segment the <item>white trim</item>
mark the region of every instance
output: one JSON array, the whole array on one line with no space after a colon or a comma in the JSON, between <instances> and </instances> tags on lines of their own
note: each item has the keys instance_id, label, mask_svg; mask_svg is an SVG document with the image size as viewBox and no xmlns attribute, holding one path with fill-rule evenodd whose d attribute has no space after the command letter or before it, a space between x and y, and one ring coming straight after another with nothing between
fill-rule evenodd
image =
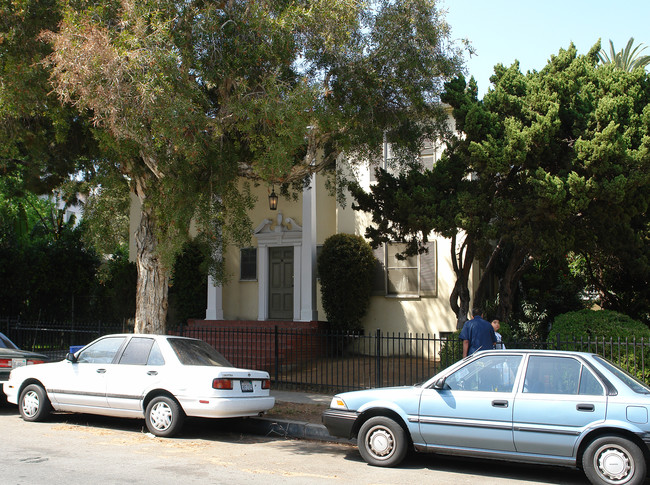
<instances>
[{"instance_id":1,"label":"white trim","mask_svg":"<svg viewBox=\"0 0 650 485\"><path fill-rule=\"evenodd\" d=\"M207 299L206 320L224 320L223 305L223 289L221 285L215 286L213 277L208 275L207 295Z\"/></svg>"},{"instance_id":2,"label":"white trim","mask_svg":"<svg viewBox=\"0 0 650 485\"><path fill-rule=\"evenodd\" d=\"M278 212L277 220L265 219L258 225L253 234L258 239L258 254L259 260L258 275L258 320L264 321L269 319L268 310L269 251L269 247L279 247L294 246L294 273L293 316L294 321L300 321L300 305L302 289L300 267L301 269L300 258L302 242L302 227L291 218L284 219L282 213Z\"/></svg>"},{"instance_id":3,"label":"white trim","mask_svg":"<svg viewBox=\"0 0 650 485\"><path fill-rule=\"evenodd\" d=\"M318 317L316 291L316 184L315 175L312 175L310 185L303 189L302 208L303 223L302 240L302 245L300 257L302 266L300 282L301 282L301 296L299 312L299 321L317 321Z\"/></svg>"}]
</instances>

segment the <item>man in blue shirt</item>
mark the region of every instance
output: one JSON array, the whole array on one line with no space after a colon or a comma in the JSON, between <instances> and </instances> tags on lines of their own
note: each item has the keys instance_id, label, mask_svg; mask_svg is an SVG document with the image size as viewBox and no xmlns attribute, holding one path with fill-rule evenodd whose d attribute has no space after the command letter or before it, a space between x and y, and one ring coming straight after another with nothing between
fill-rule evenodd
<instances>
[{"instance_id":1,"label":"man in blue shirt","mask_svg":"<svg viewBox=\"0 0 650 485\"><path fill-rule=\"evenodd\" d=\"M461 331L459 338L461 339L463 347L463 358L479 350L489 350L494 349L496 338L495 332L491 324L482 318L481 311L478 307L472 310L473 318L465 323Z\"/></svg>"}]
</instances>

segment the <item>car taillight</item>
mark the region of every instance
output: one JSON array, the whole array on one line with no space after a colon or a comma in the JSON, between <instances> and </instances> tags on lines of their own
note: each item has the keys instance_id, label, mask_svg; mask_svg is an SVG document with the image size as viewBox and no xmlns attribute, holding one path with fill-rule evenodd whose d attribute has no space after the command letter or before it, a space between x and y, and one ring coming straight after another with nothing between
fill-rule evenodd
<instances>
[{"instance_id":1,"label":"car taillight","mask_svg":"<svg viewBox=\"0 0 650 485\"><path fill-rule=\"evenodd\" d=\"M233 383L231 379L214 379L212 385L214 389L228 390L232 390L233 388Z\"/></svg>"},{"instance_id":2,"label":"car taillight","mask_svg":"<svg viewBox=\"0 0 650 485\"><path fill-rule=\"evenodd\" d=\"M12 367L12 363L11 359L0 359L0 368L10 368Z\"/></svg>"},{"instance_id":3,"label":"car taillight","mask_svg":"<svg viewBox=\"0 0 650 485\"><path fill-rule=\"evenodd\" d=\"M27 363L27 365L41 364L45 362L42 360L38 360L28 359L26 363Z\"/></svg>"},{"instance_id":4,"label":"car taillight","mask_svg":"<svg viewBox=\"0 0 650 485\"><path fill-rule=\"evenodd\" d=\"M269 389L271 388L270 381L269 379L265 379L267 380L262 380L262 389Z\"/></svg>"}]
</instances>

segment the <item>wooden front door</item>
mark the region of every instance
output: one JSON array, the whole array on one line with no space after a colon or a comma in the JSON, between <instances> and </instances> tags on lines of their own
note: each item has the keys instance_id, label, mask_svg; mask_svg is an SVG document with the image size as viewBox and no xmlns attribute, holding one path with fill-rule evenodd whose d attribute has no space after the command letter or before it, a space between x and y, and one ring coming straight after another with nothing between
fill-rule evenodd
<instances>
[{"instance_id":1,"label":"wooden front door","mask_svg":"<svg viewBox=\"0 0 650 485\"><path fill-rule=\"evenodd\" d=\"M269 318L281 320L293 320L293 247L273 247L269 249Z\"/></svg>"}]
</instances>

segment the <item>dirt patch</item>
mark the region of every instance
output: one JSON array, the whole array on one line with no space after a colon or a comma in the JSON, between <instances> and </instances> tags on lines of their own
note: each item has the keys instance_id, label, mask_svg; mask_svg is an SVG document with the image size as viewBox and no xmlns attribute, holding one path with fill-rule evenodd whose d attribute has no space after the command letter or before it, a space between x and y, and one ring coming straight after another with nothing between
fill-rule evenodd
<instances>
[{"instance_id":1,"label":"dirt patch","mask_svg":"<svg viewBox=\"0 0 650 485\"><path fill-rule=\"evenodd\" d=\"M309 404L285 402L276 401L275 405L265 416L270 418L281 419L286 419L294 421L299 421L317 424L322 424L321 416L324 410L325 410L329 407L324 404Z\"/></svg>"}]
</instances>

